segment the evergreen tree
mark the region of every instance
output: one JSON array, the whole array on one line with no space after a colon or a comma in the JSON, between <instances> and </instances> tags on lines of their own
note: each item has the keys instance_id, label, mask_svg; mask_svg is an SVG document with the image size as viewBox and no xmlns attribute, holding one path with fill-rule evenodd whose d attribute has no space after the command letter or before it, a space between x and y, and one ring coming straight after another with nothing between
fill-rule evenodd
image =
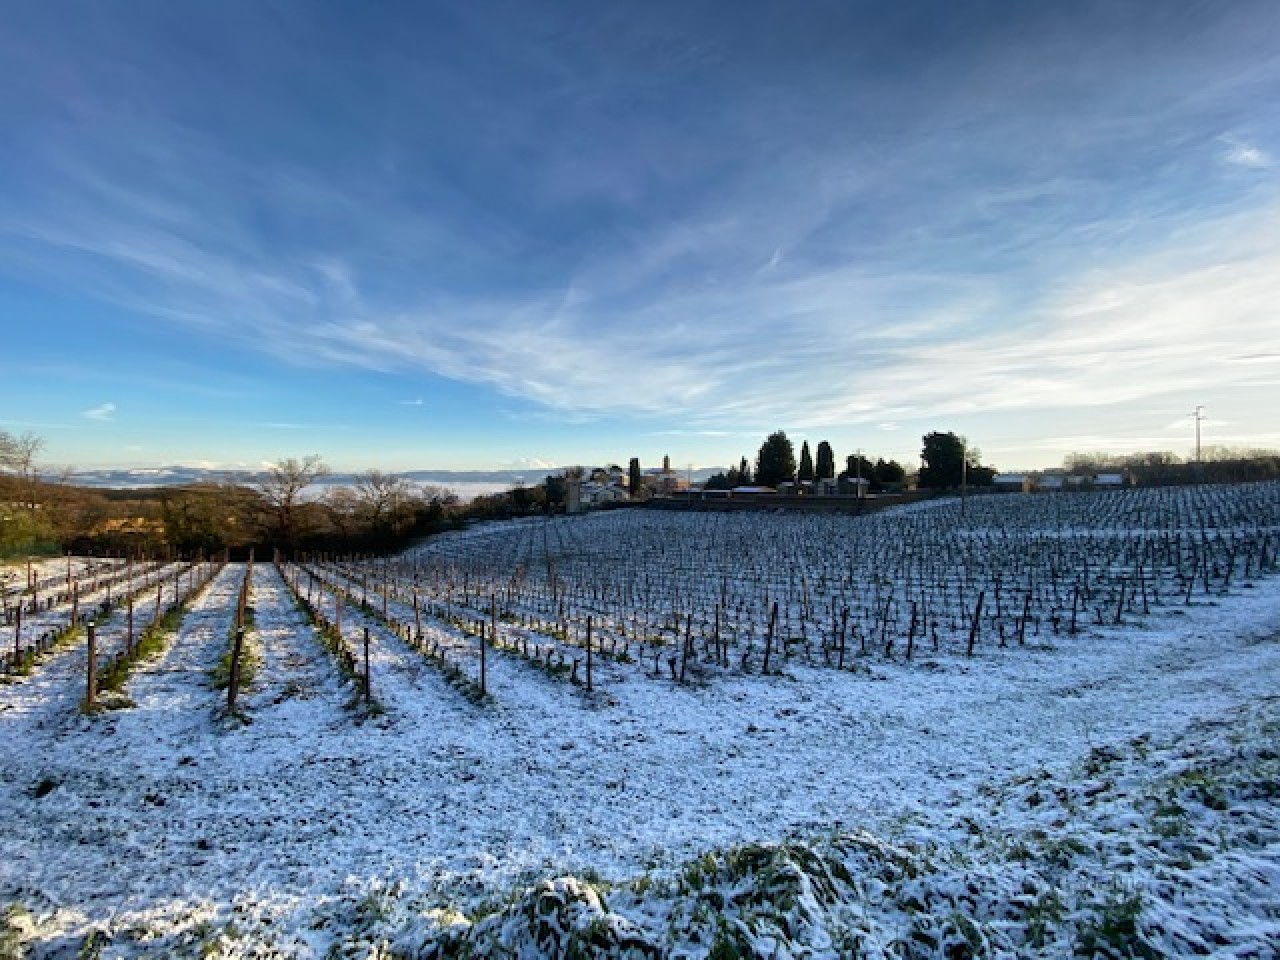
<instances>
[{"instance_id":1,"label":"evergreen tree","mask_svg":"<svg viewBox=\"0 0 1280 960\"><path fill-rule=\"evenodd\" d=\"M797 477L801 481L812 482L815 477L813 460L812 459L808 442L804 441L802 445Z\"/></svg>"},{"instance_id":2,"label":"evergreen tree","mask_svg":"<svg viewBox=\"0 0 1280 960\"><path fill-rule=\"evenodd\" d=\"M564 474L554 474L545 476L543 484L545 492L545 501L548 512L563 511L567 501L567 481Z\"/></svg>"},{"instance_id":3,"label":"evergreen tree","mask_svg":"<svg viewBox=\"0 0 1280 960\"><path fill-rule=\"evenodd\" d=\"M739 485L751 485L753 482L753 475L747 458L745 456L741 458L738 470L738 481Z\"/></svg>"},{"instance_id":4,"label":"evergreen tree","mask_svg":"<svg viewBox=\"0 0 1280 960\"><path fill-rule=\"evenodd\" d=\"M642 476L639 458L631 458L629 465L629 492L634 497L639 495L642 482Z\"/></svg>"},{"instance_id":5,"label":"evergreen tree","mask_svg":"<svg viewBox=\"0 0 1280 960\"><path fill-rule=\"evenodd\" d=\"M886 461L878 458L874 466L874 480L881 489L897 486L905 480L905 469L896 461Z\"/></svg>"},{"instance_id":6,"label":"evergreen tree","mask_svg":"<svg viewBox=\"0 0 1280 960\"><path fill-rule=\"evenodd\" d=\"M854 454L846 457L846 468L842 476L854 478L859 477L868 480L872 479L874 475L874 466L870 460L859 454Z\"/></svg>"},{"instance_id":7,"label":"evergreen tree","mask_svg":"<svg viewBox=\"0 0 1280 960\"><path fill-rule=\"evenodd\" d=\"M974 447L968 447L966 441L952 432L944 433L934 431L922 437L922 457L923 463L920 473L920 486L935 489L943 489L959 487L964 479L976 486L991 482L988 475L995 475L993 470L979 466L980 451Z\"/></svg>"},{"instance_id":8,"label":"evergreen tree","mask_svg":"<svg viewBox=\"0 0 1280 960\"><path fill-rule=\"evenodd\" d=\"M755 480L758 484L775 487L782 483L794 480L796 469L796 463L793 445L783 431L776 431L768 436L758 452Z\"/></svg>"},{"instance_id":9,"label":"evergreen tree","mask_svg":"<svg viewBox=\"0 0 1280 960\"><path fill-rule=\"evenodd\" d=\"M823 441L818 444L816 455L816 464L815 471L817 479L831 479L835 477L834 453L830 443Z\"/></svg>"}]
</instances>

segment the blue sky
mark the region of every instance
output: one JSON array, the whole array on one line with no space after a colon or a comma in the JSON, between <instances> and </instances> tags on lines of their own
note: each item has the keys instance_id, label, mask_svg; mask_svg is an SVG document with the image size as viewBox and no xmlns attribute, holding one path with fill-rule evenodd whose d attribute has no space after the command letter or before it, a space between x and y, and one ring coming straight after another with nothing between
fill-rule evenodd
<instances>
[{"instance_id":1,"label":"blue sky","mask_svg":"<svg viewBox=\"0 0 1280 960\"><path fill-rule=\"evenodd\" d=\"M955 429L1006 469L1056 463L1069 450L1191 449L1193 407L1206 407L1205 442L1280 447L1280 4L1260 3L265 3L225 3L6 4L0 11L0 184L0 429L42 433L48 461L87 467L202 463L243 466L317 451L338 469L476 468L615 461L733 464L772 431L915 462L923 432Z\"/></svg>"}]
</instances>

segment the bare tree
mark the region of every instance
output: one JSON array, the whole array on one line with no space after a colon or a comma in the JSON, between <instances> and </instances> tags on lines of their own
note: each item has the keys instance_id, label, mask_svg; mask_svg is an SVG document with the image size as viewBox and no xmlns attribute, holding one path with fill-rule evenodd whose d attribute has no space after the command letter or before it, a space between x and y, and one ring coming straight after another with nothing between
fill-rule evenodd
<instances>
[{"instance_id":1,"label":"bare tree","mask_svg":"<svg viewBox=\"0 0 1280 960\"><path fill-rule=\"evenodd\" d=\"M361 510L361 500L354 490L347 486L338 486L327 491L322 501L330 523L342 538L347 539L353 537L358 531L359 517Z\"/></svg>"},{"instance_id":2,"label":"bare tree","mask_svg":"<svg viewBox=\"0 0 1280 960\"><path fill-rule=\"evenodd\" d=\"M32 510L37 506L39 481L36 458L44 446L44 439L29 431L17 436L0 431L0 470L15 475L19 481L23 505Z\"/></svg>"},{"instance_id":3,"label":"bare tree","mask_svg":"<svg viewBox=\"0 0 1280 960\"><path fill-rule=\"evenodd\" d=\"M318 480L329 474L330 470L319 455L308 455L300 461L295 458L282 460L269 467L266 476L258 483L257 488L266 502L270 516L271 533L291 549L295 545L299 531L298 519L300 498L303 491Z\"/></svg>"},{"instance_id":4,"label":"bare tree","mask_svg":"<svg viewBox=\"0 0 1280 960\"><path fill-rule=\"evenodd\" d=\"M355 492L361 503L366 522L371 530L376 533L394 531L398 524L400 508L409 501L413 488L403 477L376 470L370 470L358 475Z\"/></svg>"},{"instance_id":5,"label":"bare tree","mask_svg":"<svg viewBox=\"0 0 1280 960\"><path fill-rule=\"evenodd\" d=\"M255 523L261 504L257 491L236 483L199 483L194 485L165 492L161 495L160 518L163 522L169 542L183 551L203 550L211 554L227 547L238 547L252 541L255 531Z\"/></svg>"}]
</instances>

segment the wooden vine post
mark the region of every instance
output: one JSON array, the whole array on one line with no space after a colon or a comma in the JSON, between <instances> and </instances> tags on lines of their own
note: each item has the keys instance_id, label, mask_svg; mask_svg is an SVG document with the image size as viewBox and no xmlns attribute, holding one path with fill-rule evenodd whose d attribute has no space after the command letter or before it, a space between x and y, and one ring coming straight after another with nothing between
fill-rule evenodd
<instances>
[{"instance_id":1,"label":"wooden vine post","mask_svg":"<svg viewBox=\"0 0 1280 960\"><path fill-rule=\"evenodd\" d=\"M248 580L248 573L246 573L246 578L242 581L237 600L237 611L236 622L238 628L243 626L245 619L245 612L247 604Z\"/></svg>"},{"instance_id":2,"label":"wooden vine post","mask_svg":"<svg viewBox=\"0 0 1280 960\"><path fill-rule=\"evenodd\" d=\"M228 686L227 707L229 713L234 713L238 696L241 671L241 660L243 652L244 628L242 624L237 624L235 631L232 651Z\"/></svg>"},{"instance_id":3,"label":"wooden vine post","mask_svg":"<svg viewBox=\"0 0 1280 960\"><path fill-rule=\"evenodd\" d=\"M593 691L593 659L592 648L593 620L591 615L587 616L585 650L586 676L586 689L589 693Z\"/></svg>"},{"instance_id":4,"label":"wooden vine post","mask_svg":"<svg viewBox=\"0 0 1280 960\"><path fill-rule=\"evenodd\" d=\"M972 656L979 632L980 628L980 620L985 594L985 590L979 592L971 624L966 651L966 656Z\"/></svg>"},{"instance_id":5,"label":"wooden vine post","mask_svg":"<svg viewBox=\"0 0 1280 960\"><path fill-rule=\"evenodd\" d=\"M848 621L850 612L847 605L842 608L837 665L840 670L844 669L847 640L847 635Z\"/></svg>"},{"instance_id":6,"label":"wooden vine post","mask_svg":"<svg viewBox=\"0 0 1280 960\"><path fill-rule=\"evenodd\" d=\"M491 635L491 641L496 649L499 645L498 620L496 593L491 595L490 615Z\"/></svg>"},{"instance_id":7,"label":"wooden vine post","mask_svg":"<svg viewBox=\"0 0 1280 960\"><path fill-rule=\"evenodd\" d=\"M363 685L366 704L370 703L371 699L370 643L370 632L367 626L363 630Z\"/></svg>"},{"instance_id":8,"label":"wooden vine post","mask_svg":"<svg viewBox=\"0 0 1280 960\"><path fill-rule=\"evenodd\" d=\"M763 659L763 673L767 674L769 670L769 664L778 616L778 602L774 601L771 608L769 622Z\"/></svg>"},{"instance_id":9,"label":"wooden vine post","mask_svg":"<svg viewBox=\"0 0 1280 960\"><path fill-rule=\"evenodd\" d=\"M723 603L722 600L716 604L714 611L713 646L715 660L718 664L723 662L724 656L722 645L721 628L722 607Z\"/></svg>"},{"instance_id":10,"label":"wooden vine post","mask_svg":"<svg viewBox=\"0 0 1280 960\"><path fill-rule=\"evenodd\" d=\"M87 664L85 710L91 710L95 707L97 689L96 642L96 631L95 624L91 619L87 624Z\"/></svg>"},{"instance_id":11,"label":"wooden vine post","mask_svg":"<svg viewBox=\"0 0 1280 960\"><path fill-rule=\"evenodd\" d=\"M691 611L686 618L684 639L682 648L680 674L680 683L686 682L689 658L695 653L692 631L693 623L693 615Z\"/></svg>"}]
</instances>

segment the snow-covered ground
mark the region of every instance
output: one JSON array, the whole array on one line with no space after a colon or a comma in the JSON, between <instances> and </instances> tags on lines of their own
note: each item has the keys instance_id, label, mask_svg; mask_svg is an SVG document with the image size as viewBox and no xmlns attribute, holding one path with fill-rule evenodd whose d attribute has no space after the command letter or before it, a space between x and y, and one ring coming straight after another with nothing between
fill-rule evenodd
<instances>
[{"instance_id":1,"label":"snow-covered ground","mask_svg":"<svg viewBox=\"0 0 1280 960\"><path fill-rule=\"evenodd\" d=\"M137 670L127 689L136 707L87 718L76 712L83 651L61 650L29 679L0 689L0 904L20 905L0 943L27 942L32 956L74 955L87 943L103 955L271 955L257 943L297 956L323 955L347 936L397 937L385 898L417 905L471 904L564 872L619 882L644 874L676 876L701 851L849 831L947 844L967 818L988 832L1027 829L1030 815L992 813L992 793L1032 778L1069 784L1089 759L1139 742L1174 743L1211 720L1270 703L1280 681L1280 578L1260 578L1227 596L1159 610L1141 625L1042 639L1022 649L983 649L975 657L923 656L911 664L872 657L855 673L787 663L781 676L725 674L707 687L680 686L639 669L609 671L608 698L594 698L510 655L491 655L488 680L492 703L473 704L415 651L357 610L344 610L344 631L354 641L370 628L372 684L384 712L367 717L271 566L253 570L254 643L263 657L241 721L225 717L207 673L225 650L243 566L230 565L200 597L164 655ZM1239 943L1253 943L1280 901L1275 840L1254 857L1267 884L1247 886L1274 898L1242 913Z\"/></svg>"},{"instance_id":2,"label":"snow-covered ground","mask_svg":"<svg viewBox=\"0 0 1280 960\"><path fill-rule=\"evenodd\" d=\"M74 579L90 578L96 573L104 576L110 571L124 568L126 561L116 558L46 558L27 561L17 560L7 561L0 565L0 594L7 603L16 603L16 597L28 591L33 580L40 591L59 588L65 584L68 576Z\"/></svg>"}]
</instances>

